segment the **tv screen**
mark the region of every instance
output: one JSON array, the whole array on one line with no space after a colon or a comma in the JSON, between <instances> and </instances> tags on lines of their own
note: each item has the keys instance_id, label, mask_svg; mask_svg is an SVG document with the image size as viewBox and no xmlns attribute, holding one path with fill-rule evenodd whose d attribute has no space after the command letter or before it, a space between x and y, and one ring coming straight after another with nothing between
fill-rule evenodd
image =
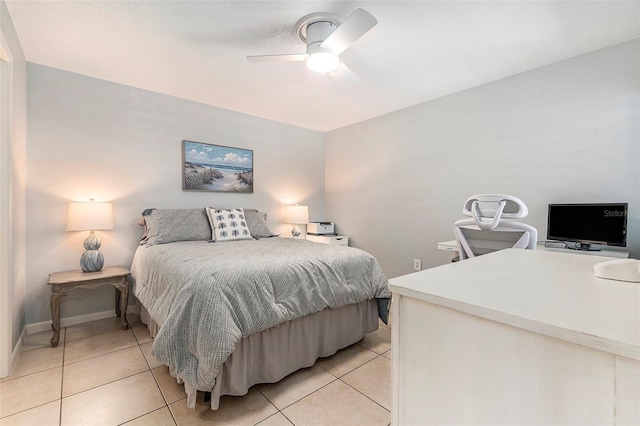
<instances>
[{"instance_id":1,"label":"tv screen","mask_svg":"<svg viewBox=\"0 0 640 426\"><path fill-rule=\"evenodd\" d=\"M628 207L628 203L599 203L597 204L549 204L548 215L547 240L554 240L576 242L587 247L591 244L626 247L626 234Z\"/></svg>"}]
</instances>

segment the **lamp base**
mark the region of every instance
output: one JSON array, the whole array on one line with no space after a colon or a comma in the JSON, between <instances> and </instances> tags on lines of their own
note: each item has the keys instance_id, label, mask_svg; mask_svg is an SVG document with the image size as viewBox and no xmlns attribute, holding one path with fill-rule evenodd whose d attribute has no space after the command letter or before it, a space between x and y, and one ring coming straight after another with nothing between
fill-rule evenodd
<instances>
[{"instance_id":1,"label":"lamp base","mask_svg":"<svg viewBox=\"0 0 640 426\"><path fill-rule=\"evenodd\" d=\"M83 253L80 261L80 265L83 272L95 272L99 271L103 268L104 260L102 253L97 250L88 250Z\"/></svg>"},{"instance_id":2,"label":"lamp base","mask_svg":"<svg viewBox=\"0 0 640 426\"><path fill-rule=\"evenodd\" d=\"M297 239L300 238L301 232L300 228L296 225L295 225L291 232L292 236Z\"/></svg>"},{"instance_id":3,"label":"lamp base","mask_svg":"<svg viewBox=\"0 0 640 426\"><path fill-rule=\"evenodd\" d=\"M96 235L94 231L91 231L84 243L85 252L83 254L80 261L80 265L83 272L96 272L102 269L104 262L103 254L98 251L101 245L101 241Z\"/></svg>"}]
</instances>

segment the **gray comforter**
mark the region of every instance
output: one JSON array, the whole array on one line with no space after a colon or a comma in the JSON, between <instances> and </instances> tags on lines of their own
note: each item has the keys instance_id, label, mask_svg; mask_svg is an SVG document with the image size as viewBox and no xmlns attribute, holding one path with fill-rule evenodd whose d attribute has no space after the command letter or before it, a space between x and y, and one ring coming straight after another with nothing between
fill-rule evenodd
<instances>
[{"instance_id":1,"label":"gray comforter","mask_svg":"<svg viewBox=\"0 0 640 426\"><path fill-rule=\"evenodd\" d=\"M238 241L211 243L200 241L180 242L138 247L132 266L133 292L161 327L153 343L152 354L171 369L185 384L187 389L211 391L220 367L242 338L284 322L329 308L336 308L374 298L389 298L390 294L386 279L377 261L369 253L354 248L333 246L285 238L270 238L253 241Z\"/></svg>"}]
</instances>

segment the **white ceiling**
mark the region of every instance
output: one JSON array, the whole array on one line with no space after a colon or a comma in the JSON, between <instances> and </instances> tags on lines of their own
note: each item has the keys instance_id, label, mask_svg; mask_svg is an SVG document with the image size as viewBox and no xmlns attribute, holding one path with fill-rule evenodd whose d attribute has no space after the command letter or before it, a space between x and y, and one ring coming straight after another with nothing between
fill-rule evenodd
<instances>
[{"instance_id":1,"label":"white ceiling","mask_svg":"<svg viewBox=\"0 0 640 426\"><path fill-rule=\"evenodd\" d=\"M320 131L331 130L640 36L640 1L262 1L39 1L22 0L6 2L28 61ZM345 18L359 6L377 17L379 24L342 54L341 58L362 80L356 84L340 83L331 77L310 72L303 63L248 63L246 55L286 53L304 53L306 47L296 38L294 26L299 18L312 12L330 12Z\"/></svg>"}]
</instances>

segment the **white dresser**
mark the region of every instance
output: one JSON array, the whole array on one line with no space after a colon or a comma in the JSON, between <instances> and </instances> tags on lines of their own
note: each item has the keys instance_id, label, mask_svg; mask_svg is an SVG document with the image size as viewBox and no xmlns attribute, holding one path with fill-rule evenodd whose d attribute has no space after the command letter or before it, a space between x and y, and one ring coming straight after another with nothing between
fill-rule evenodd
<instances>
[{"instance_id":1,"label":"white dresser","mask_svg":"<svg viewBox=\"0 0 640 426\"><path fill-rule=\"evenodd\" d=\"M348 240L349 240L347 236L337 235L315 235L307 234L306 239L310 241L327 244L343 246L348 246Z\"/></svg>"},{"instance_id":2,"label":"white dresser","mask_svg":"<svg viewBox=\"0 0 640 426\"><path fill-rule=\"evenodd\" d=\"M460 424L538 424L561 425L592 424L605 425L640 424L640 284L601 279L594 276L593 265L608 258L546 251L510 249L392 279L389 284L393 293L392 320L393 377L392 420L393 425Z\"/></svg>"}]
</instances>

